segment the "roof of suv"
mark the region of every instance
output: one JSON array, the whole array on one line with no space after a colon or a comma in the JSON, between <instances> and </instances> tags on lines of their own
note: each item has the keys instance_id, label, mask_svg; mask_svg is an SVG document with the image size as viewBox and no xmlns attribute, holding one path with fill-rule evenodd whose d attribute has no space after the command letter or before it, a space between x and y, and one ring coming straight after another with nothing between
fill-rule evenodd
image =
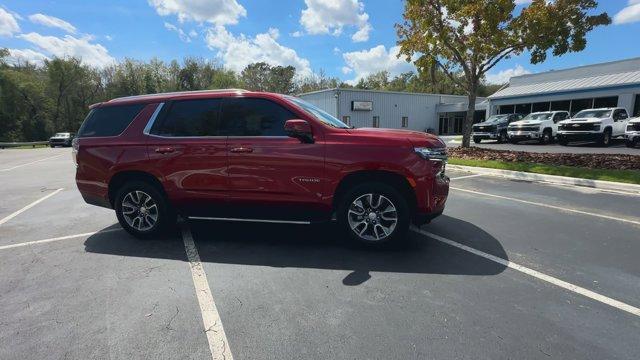
<instances>
[{"instance_id":1,"label":"roof of suv","mask_svg":"<svg viewBox=\"0 0 640 360\"><path fill-rule=\"evenodd\" d=\"M278 97L282 96L281 94L249 91L242 89L219 89L215 90L186 91L176 92L171 92L151 94L139 95L115 98L106 102L95 104L90 107L98 106L102 104L107 104L111 105L116 104L141 103L161 102L177 98L189 98L193 97L195 98L208 95L218 95L247 94L258 94Z\"/></svg>"}]
</instances>

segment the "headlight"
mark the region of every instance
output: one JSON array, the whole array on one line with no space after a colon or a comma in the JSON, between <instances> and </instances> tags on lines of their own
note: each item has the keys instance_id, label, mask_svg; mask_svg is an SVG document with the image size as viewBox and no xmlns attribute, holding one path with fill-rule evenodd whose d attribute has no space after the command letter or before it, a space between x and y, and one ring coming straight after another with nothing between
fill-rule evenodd
<instances>
[{"instance_id":1,"label":"headlight","mask_svg":"<svg viewBox=\"0 0 640 360\"><path fill-rule=\"evenodd\" d=\"M417 147L413 150L423 158L427 160L439 162L447 162L447 157L446 148L435 148L421 147Z\"/></svg>"}]
</instances>

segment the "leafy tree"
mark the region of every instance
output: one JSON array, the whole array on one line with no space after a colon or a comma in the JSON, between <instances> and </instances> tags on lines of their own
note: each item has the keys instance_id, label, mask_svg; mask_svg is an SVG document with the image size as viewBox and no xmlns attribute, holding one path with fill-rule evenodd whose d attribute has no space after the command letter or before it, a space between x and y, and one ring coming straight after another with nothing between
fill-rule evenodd
<instances>
[{"instance_id":1,"label":"leafy tree","mask_svg":"<svg viewBox=\"0 0 640 360\"><path fill-rule=\"evenodd\" d=\"M247 65L240 75L240 81L243 87L249 90L258 91L269 91L287 94L291 94L295 92L295 85L294 80L295 72L295 68L291 66L272 66L264 62L259 62Z\"/></svg>"},{"instance_id":2,"label":"leafy tree","mask_svg":"<svg viewBox=\"0 0 640 360\"><path fill-rule=\"evenodd\" d=\"M526 51L530 53L530 62L536 64L545 60L549 51L554 57L570 52L582 51L586 45L586 34L597 26L610 24L611 20L607 13L591 14L598 4L593 0L534 0L519 13L515 13L515 0L406 0L403 17L405 22L396 25L401 53L409 62L414 55L418 57L414 64L422 71L433 71L437 68L468 96L469 103L463 131L463 147L469 146L476 100L484 75L502 60Z\"/></svg>"}]
</instances>

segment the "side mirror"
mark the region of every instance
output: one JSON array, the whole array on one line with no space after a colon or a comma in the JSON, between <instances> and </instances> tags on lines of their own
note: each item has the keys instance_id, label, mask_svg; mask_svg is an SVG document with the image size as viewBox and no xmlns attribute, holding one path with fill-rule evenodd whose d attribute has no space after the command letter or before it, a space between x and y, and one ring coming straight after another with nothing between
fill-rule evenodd
<instances>
[{"instance_id":1,"label":"side mirror","mask_svg":"<svg viewBox=\"0 0 640 360\"><path fill-rule=\"evenodd\" d=\"M296 138L305 143L313 143L314 141L312 129L310 125L307 121L299 119L294 119L290 120L287 120L284 125L284 130L287 136L291 137Z\"/></svg>"}]
</instances>

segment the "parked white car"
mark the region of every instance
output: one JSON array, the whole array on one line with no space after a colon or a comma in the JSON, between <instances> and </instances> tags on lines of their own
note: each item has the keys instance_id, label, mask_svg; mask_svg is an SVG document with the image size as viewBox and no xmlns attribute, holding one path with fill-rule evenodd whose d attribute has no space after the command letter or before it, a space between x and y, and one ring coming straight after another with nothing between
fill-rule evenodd
<instances>
[{"instance_id":1,"label":"parked white car","mask_svg":"<svg viewBox=\"0 0 640 360\"><path fill-rule=\"evenodd\" d=\"M625 130L626 145L629 147L634 147L640 143L640 116L629 120Z\"/></svg>"},{"instance_id":2,"label":"parked white car","mask_svg":"<svg viewBox=\"0 0 640 360\"><path fill-rule=\"evenodd\" d=\"M508 129L508 136L511 143L516 144L521 141L532 140L537 140L542 144L548 144L554 139L557 134L558 127L557 123L570 117L569 111L548 111L546 112L540 112L530 113L521 120L509 124Z\"/></svg>"},{"instance_id":3,"label":"parked white car","mask_svg":"<svg viewBox=\"0 0 640 360\"><path fill-rule=\"evenodd\" d=\"M626 109L617 107L615 108L604 108L583 110L577 113L573 118L562 121L559 124L557 137L560 145L566 145L570 142L575 141L595 141L604 146L610 146L612 138L624 136L625 130L628 120L628 113Z\"/></svg>"}]
</instances>

